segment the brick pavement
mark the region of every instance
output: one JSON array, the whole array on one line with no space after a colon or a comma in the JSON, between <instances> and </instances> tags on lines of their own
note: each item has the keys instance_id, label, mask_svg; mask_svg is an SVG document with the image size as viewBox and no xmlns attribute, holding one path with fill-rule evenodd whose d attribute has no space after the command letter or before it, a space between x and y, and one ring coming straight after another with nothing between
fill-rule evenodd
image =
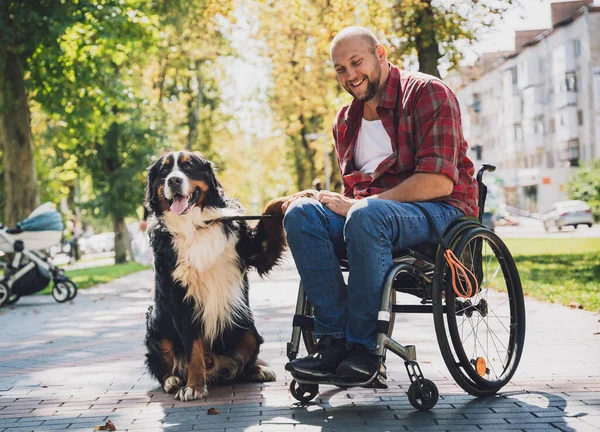
<instances>
[{"instance_id":1,"label":"brick pavement","mask_svg":"<svg viewBox=\"0 0 600 432\"><path fill-rule=\"evenodd\" d=\"M530 430L591 431L600 429L600 315L527 300L528 326L525 353L513 381L495 398L479 400L464 393L449 376L438 350L431 315L398 316L394 337L404 344L415 344L424 375L438 384L441 396L437 406L429 413L415 412L405 395L409 382L402 360L392 355L388 358L389 390L357 389L344 390L324 385L315 403L300 405L289 394L288 387L291 377L284 371L286 343L290 335L298 278L293 266L284 264L270 279L262 281L253 275L251 297L259 331L266 338L261 355L276 369L278 381L265 384L241 384L212 388L207 401L182 403L163 393L146 372L143 363L144 314L150 301L152 271L142 272L80 293L73 302L59 305L50 297L25 297L12 307L0 309L0 432L51 431L89 431L110 419L120 431L279 431L431 431ZM221 415L207 415L207 409L217 407Z\"/></svg>"}]
</instances>

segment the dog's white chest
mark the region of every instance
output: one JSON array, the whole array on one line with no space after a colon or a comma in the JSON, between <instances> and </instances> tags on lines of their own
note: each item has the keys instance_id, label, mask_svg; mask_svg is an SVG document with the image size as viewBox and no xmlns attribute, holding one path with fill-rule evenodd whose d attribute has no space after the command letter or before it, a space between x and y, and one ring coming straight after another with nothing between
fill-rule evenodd
<instances>
[{"instance_id":1,"label":"dog's white chest","mask_svg":"<svg viewBox=\"0 0 600 432\"><path fill-rule=\"evenodd\" d=\"M178 254L177 265L173 277L187 288L186 297L191 297L194 301L197 318L201 318L204 328L204 335L209 341L213 341L227 326L234 323L237 317L243 316L249 312L244 300L243 275L238 262L239 258L236 249L237 237L233 234L228 236L224 233L219 224L190 232L174 233L173 245Z\"/></svg>"}]
</instances>

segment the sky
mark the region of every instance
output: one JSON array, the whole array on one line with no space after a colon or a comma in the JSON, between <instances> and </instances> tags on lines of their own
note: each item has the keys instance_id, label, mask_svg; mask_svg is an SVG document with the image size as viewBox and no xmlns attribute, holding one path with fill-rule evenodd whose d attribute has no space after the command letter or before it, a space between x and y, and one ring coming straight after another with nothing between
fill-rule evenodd
<instances>
[{"instance_id":1,"label":"sky","mask_svg":"<svg viewBox=\"0 0 600 432\"><path fill-rule=\"evenodd\" d=\"M481 41L473 46L466 49L465 59L467 64L471 64L476 60L477 56L487 52L491 52L514 49L514 38L516 30L546 29L551 27L551 3L561 2L561 0L516 0L520 2L520 6L507 13L494 29L484 36ZM595 5L600 5L600 0L595 0Z\"/></svg>"}]
</instances>

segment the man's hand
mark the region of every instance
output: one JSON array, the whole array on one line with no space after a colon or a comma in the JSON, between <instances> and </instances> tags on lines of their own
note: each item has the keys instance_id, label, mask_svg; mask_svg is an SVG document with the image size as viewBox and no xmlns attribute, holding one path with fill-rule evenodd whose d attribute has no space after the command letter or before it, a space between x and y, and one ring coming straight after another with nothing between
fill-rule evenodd
<instances>
[{"instance_id":1,"label":"man's hand","mask_svg":"<svg viewBox=\"0 0 600 432\"><path fill-rule=\"evenodd\" d=\"M144 219L142 219L139 224L139 230L143 232L145 232L147 229L147 221Z\"/></svg>"},{"instance_id":2,"label":"man's hand","mask_svg":"<svg viewBox=\"0 0 600 432\"><path fill-rule=\"evenodd\" d=\"M303 198L312 198L316 199L317 191L312 189L307 189L309 190L305 190L295 193L294 195L280 198L285 200L281 207L281 213L285 215L286 211L290 204L298 199Z\"/></svg>"},{"instance_id":3,"label":"man's hand","mask_svg":"<svg viewBox=\"0 0 600 432\"><path fill-rule=\"evenodd\" d=\"M316 199L323 204L329 209L333 212L341 216L346 217L349 210L352 206L358 200L346 197L338 193L327 191L320 191L317 196Z\"/></svg>"}]
</instances>

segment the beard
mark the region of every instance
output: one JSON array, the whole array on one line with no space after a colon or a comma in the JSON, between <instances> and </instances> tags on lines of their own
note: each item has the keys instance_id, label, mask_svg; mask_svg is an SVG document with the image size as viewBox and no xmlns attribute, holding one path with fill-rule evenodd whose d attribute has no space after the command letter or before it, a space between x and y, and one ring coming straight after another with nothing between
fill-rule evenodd
<instances>
[{"instance_id":1,"label":"beard","mask_svg":"<svg viewBox=\"0 0 600 432\"><path fill-rule=\"evenodd\" d=\"M365 79L367 82L367 88L363 96L359 96L355 94L349 85L344 89L349 93L355 98L362 102L366 102L372 99L377 93L379 88L379 84L381 79L381 69L380 65L376 62L376 67L372 75L373 76L366 76Z\"/></svg>"}]
</instances>

